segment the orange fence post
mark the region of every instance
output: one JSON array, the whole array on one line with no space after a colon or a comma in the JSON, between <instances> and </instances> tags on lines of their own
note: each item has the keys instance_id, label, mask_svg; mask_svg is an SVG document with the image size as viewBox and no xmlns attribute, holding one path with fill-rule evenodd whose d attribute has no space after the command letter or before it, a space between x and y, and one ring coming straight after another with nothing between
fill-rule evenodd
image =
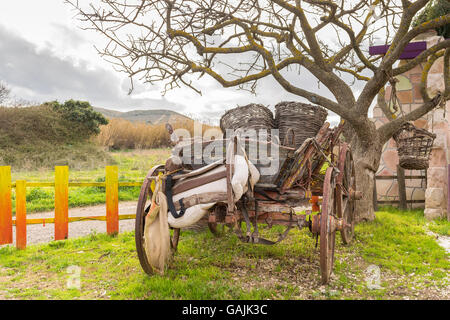
<instances>
[{"instance_id":1,"label":"orange fence post","mask_svg":"<svg viewBox=\"0 0 450 320\"><path fill-rule=\"evenodd\" d=\"M27 241L27 232L26 227L27 229L26 214L26 181L20 180L16 181L16 219L15 223L16 229L16 247L19 249L25 249Z\"/></svg>"},{"instance_id":2,"label":"orange fence post","mask_svg":"<svg viewBox=\"0 0 450 320\"><path fill-rule=\"evenodd\" d=\"M56 166L55 169L55 240L63 240L68 238L68 196L69 174L69 170L68 166Z\"/></svg>"},{"instance_id":3,"label":"orange fence post","mask_svg":"<svg viewBox=\"0 0 450 320\"><path fill-rule=\"evenodd\" d=\"M12 215L11 185L11 166L0 166L0 245L5 244L13 243Z\"/></svg>"},{"instance_id":4,"label":"orange fence post","mask_svg":"<svg viewBox=\"0 0 450 320\"><path fill-rule=\"evenodd\" d=\"M118 166L106 166L106 205L107 233L111 235L113 234L117 234L119 230L119 221L118 198Z\"/></svg>"}]
</instances>

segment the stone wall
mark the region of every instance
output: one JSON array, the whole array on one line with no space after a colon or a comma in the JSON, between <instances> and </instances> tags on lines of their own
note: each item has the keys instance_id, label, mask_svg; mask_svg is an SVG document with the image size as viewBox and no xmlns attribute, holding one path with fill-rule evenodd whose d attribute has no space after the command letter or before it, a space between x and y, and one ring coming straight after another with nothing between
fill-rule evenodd
<instances>
[{"instance_id":1,"label":"stone wall","mask_svg":"<svg viewBox=\"0 0 450 320\"><path fill-rule=\"evenodd\" d=\"M427 171L405 170L405 176L414 175L426 175L428 179L405 179L407 200L426 200L424 204L407 204L412 208L420 207L425 208L425 216L428 218L445 217L447 213L447 167L450 157L450 134L449 130L450 114L450 101L446 102L445 109L436 109L418 120L414 121L414 125L437 134L430 159L430 165ZM419 89L419 84L421 80L423 65L419 65L407 72L396 77L399 80L396 85L397 96L402 104L403 113L408 113L417 108L423 103ZM384 145L380 165L376 174L382 176L396 175L396 167L398 163L398 157L395 140L391 139ZM444 87L443 74L443 59L442 57L435 62L428 75L428 90L431 97L438 90L443 91ZM377 188L378 200L398 200L398 186L396 180L377 180ZM414 40L419 41L427 41L427 48L444 39L433 34L426 34ZM377 127L388 121L379 107L375 106L373 113L373 119ZM388 103L391 93L391 87L387 85L385 99ZM401 110L394 111L390 105L392 112L401 117ZM402 60L399 65L404 64L408 60Z\"/></svg>"}]
</instances>

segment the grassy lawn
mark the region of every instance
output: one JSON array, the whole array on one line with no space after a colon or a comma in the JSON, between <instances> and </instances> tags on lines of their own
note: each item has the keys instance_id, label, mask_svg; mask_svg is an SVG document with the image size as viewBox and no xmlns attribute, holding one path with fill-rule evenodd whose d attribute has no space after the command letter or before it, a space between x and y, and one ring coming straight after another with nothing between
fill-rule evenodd
<instances>
[{"instance_id":1,"label":"grassy lawn","mask_svg":"<svg viewBox=\"0 0 450 320\"><path fill-rule=\"evenodd\" d=\"M113 152L109 153L113 159L113 165L117 165L119 169L119 181L142 181L150 168L157 164L164 163L170 154L170 149L153 149L151 150L140 150ZM105 203L105 188L97 187L71 187L69 190L69 207L77 207ZM27 188L27 212L36 212L50 210L54 208L54 188ZM21 180L26 180L32 182L54 182L54 171L45 169L37 171L16 171L12 167L12 181ZM69 168L69 181L74 182L101 182L105 181L105 168L100 168L96 170L76 170ZM139 195L140 187L120 187L119 192L119 201L137 200ZM15 195L13 191L13 210L15 213Z\"/></svg>"},{"instance_id":2,"label":"grassy lawn","mask_svg":"<svg viewBox=\"0 0 450 320\"><path fill-rule=\"evenodd\" d=\"M216 239L208 230L198 232L182 231L179 247L171 265L164 276L156 275L149 277L142 272L136 254L133 233L124 233L112 238L101 233L82 238L31 246L22 252L10 247L0 249L0 298L39 299L450 299L448 277L450 266L447 254L428 233L430 229L441 233L448 232L450 223L443 221L429 223L423 217L423 211L411 211L401 212L390 208L378 212L376 221L359 224L356 228L356 238L351 246L343 246L338 233L336 238L335 265L331 283L326 286L320 286L319 261L319 250L315 248L315 241L306 230L293 230L286 240L274 246L252 245L242 243L231 233ZM68 266L78 266L81 271L81 289L66 289ZM381 278L377 288L368 288L366 280L370 268L379 268ZM273 238L284 228L263 229L266 237Z\"/></svg>"}]
</instances>

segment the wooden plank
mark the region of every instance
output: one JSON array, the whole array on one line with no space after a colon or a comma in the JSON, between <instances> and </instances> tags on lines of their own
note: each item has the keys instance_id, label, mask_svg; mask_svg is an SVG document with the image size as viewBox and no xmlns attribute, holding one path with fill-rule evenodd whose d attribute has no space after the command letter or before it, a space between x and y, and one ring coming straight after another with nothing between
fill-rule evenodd
<instances>
[{"instance_id":1,"label":"wooden plank","mask_svg":"<svg viewBox=\"0 0 450 320\"><path fill-rule=\"evenodd\" d=\"M374 180L373 193L373 203L374 211L378 211L378 204L377 193L376 184L376 180Z\"/></svg>"},{"instance_id":2,"label":"wooden plank","mask_svg":"<svg viewBox=\"0 0 450 320\"><path fill-rule=\"evenodd\" d=\"M399 59L412 59L418 56L419 54L427 49L427 43L424 41L421 41L417 42L412 42L407 44L403 50L399 57ZM382 55L386 54L389 49L390 45L380 45L376 46L370 46L369 49L369 55Z\"/></svg>"},{"instance_id":3,"label":"wooden plank","mask_svg":"<svg viewBox=\"0 0 450 320\"><path fill-rule=\"evenodd\" d=\"M397 176L398 176L397 180L398 184L399 200L399 208L403 210L407 210L406 199L406 191L405 182L404 169L398 165L397 166Z\"/></svg>"},{"instance_id":4,"label":"wooden plank","mask_svg":"<svg viewBox=\"0 0 450 320\"><path fill-rule=\"evenodd\" d=\"M13 243L12 213L11 187L11 166L0 166L0 245L5 244Z\"/></svg>"},{"instance_id":5,"label":"wooden plank","mask_svg":"<svg viewBox=\"0 0 450 320\"><path fill-rule=\"evenodd\" d=\"M16 217L15 221L16 229L16 245L17 249L26 249L27 239L26 204L26 181L20 180L16 182Z\"/></svg>"},{"instance_id":6,"label":"wooden plank","mask_svg":"<svg viewBox=\"0 0 450 320\"><path fill-rule=\"evenodd\" d=\"M68 192L69 170L68 166L56 166L55 169L55 240L62 240L68 238Z\"/></svg>"},{"instance_id":7,"label":"wooden plank","mask_svg":"<svg viewBox=\"0 0 450 320\"><path fill-rule=\"evenodd\" d=\"M394 180L398 179L398 176L396 175L391 175L389 176L376 176L376 180ZM410 176L404 176L406 180L407 179L426 179L426 176L416 175L412 175Z\"/></svg>"},{"instance_id":8,"label":"wooden plank","mask_svg":"<svg viewBox=\"0 0 450 320\"><path fill-rule=\"evenodd\" d=\"M69 182L69 187L106 187L106 183L104 182ZM27 187L54 187L56 183L52 182L27 182ZM119 182L119 187L141 187L143 182L144 181L131 181L127 182ZM14 188L16 187L16 182L11 185L13 189Z\"/></svg>"},{"instance_id":9,"label":"wooden plank","mask_svg":"<svg viewBox=\"0 0 450 320\"><path fill-rule=\"evenodd\" d=\"M117 234L119 230L119 222L118 215L119 217L118 204L118 166L106 166L106 201L107 233L111 235Z\"/></svg>"},{"instance_id":10,"label":"wooden plank","mask_svg":"<svg viewBox=\"0 0 450 320\"><path fill-rule=\"evenodd\" d=\"M448 171L448 178L447 185L448 191L447 189L448 195L447 212L447 220L450 221L450 164L448 164L447 173Z\"/></svg>"},{"instance_id":11,"label":"wooden plank","mask_svg":"<svg viewBox=\"0 0 450 320\"><path fill-rule=\"evenodd\" d=\"M75 222L86 221L106 221L106 216L102 215L104 216L91 216L73 217L69 217L68 220L69 223ZM29 219L26 219L26 224L51 224L55 222L55 218L33 218ZM136 215L134 214L127 214L125 215L119 215L119 220L124 220L135 219ZM12 220L14 226L17 224L17 219Z\"/></svg>"},{"instance_id":12,"label":"wooden plank","mask_svg":"<svg viewBox=\"0 0 450 320\"><path fill-rule=\"evenodd\" d=\"M379 199L378 204L399 204L399 201L397 200L380 200ZM407 200L406 203L425 203L425 200Z\"/></svg>"}]
</instances>

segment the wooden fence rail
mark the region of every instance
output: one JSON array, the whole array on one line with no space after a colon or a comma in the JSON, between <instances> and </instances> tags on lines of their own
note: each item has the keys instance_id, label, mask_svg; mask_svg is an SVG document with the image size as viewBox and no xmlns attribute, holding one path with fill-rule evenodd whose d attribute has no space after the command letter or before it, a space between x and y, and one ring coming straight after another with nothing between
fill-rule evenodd
<instances>
[{"instance_id":1,"label":"wooden fence rail","mask_svg":"<svg viewBox=\"0 0 450 320\"><path fill-rule=\"evenodd\" d=\"M140 187L143 181L125 182L119 182L117 166L107 166L105 174L105 182L69 182L69 168L66 166L55 166L55 182L28 182L24 180L18 180L13 184L11 180L11 166L0 166L0 245L13 243L13 224L16 228L16 247L20 249L26 248L26 228L27 224L36 224L55 223L55 229L54 240L62 240L68 238L68 225L70 222L94 220L106 221L107 229L107 233L111 235L118 233L119 229L119 220L126 219L134 219L136 214L119 215L119 187ZM106 196L106 216L69 217L68 211L69 187L104 187ZM54 218L47 218L27 219L26 208L26 187L53 187L55 190L55 214ZM14 220L12 214L12 189L15 188L16 198L16 215Z\"/></svg>"},{"instance_id":2,"label":"wooden fence rail","mask_svg":"<svg viewBox=\"0 0 450 320\"><path fill-rule=\"evenodd\" d=\"M397 175L385 176L376 176L374 182L374 189L373 202L374 210L378 210L378 204L399 204L399 208L403 210L407 210L407 203L424 203L426 200L406 200L406 190L405 179L425 179L428 177L421 175L415 175L405 176L404 169L397 165ZM398 188L399 200L377 200L376 180L397 180L398 184Z\"/></svg>"}]
</instances>

